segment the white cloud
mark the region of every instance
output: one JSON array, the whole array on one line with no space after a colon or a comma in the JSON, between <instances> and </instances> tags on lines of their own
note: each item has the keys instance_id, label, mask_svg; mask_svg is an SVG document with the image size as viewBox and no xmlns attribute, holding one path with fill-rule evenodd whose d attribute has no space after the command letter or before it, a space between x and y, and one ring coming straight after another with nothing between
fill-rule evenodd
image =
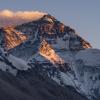
<instances>
[{"instance_id":1,"label":"white cloud","mask_svg":"<svg viewBox=\"0 0 100 100\"><path fill-rule=\"evenodd\" d=\"M31 21L36 20L37 20L42 17L42 16L46 14L46 13L41 12L37 11L19 11L15 12L10 10L4 10L0 11L0 28L1 26L12 25L16 25Z\"/></svg>"}]
</instances>

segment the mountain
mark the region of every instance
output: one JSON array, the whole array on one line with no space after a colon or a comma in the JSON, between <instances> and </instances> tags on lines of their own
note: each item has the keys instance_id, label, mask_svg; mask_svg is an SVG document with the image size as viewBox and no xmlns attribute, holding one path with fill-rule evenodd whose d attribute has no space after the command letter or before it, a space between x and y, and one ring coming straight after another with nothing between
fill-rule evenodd
<instances>
[{"instance_id":1,"label":"mountain","mask_svg":"<svg viewBox=\"0 0 100 100\"><path fill-rule=\"evenodd\" d=\"M23 93L24 96L26 94L27 94L26 100L28 100L27 98L33 98L33 95L37 96L36 100L40 100L40 97L39 99L37 95L42 95L39 97L43 96L43 100L47 100L47 98L53 97L50 99L57 100L83 100L87 100L87 98L91 100L99 100L100 98L100 62L99 64L100 56L100 50L94 49L92 48L91 44L77 34L75 30L65 25L56 19L52 16L48 14L47 14L38 20L34 21L33 21L16 26L4 27L0 29L0 62L0 67L2 75L4 74L8 75L10 73L9 77L15 77L13 78L17 83L18 81L19 85L15 84L14 87L18 87L17 93ZM24 90L27 91L27 89L28 89L29 94L24 93L23 89L19 91L21 83L20 84L21 80L26 82L24 83L30 86L28 87L33 89L30 90L23 86ZM39 88L36 93L35 92L34 87L35 89L35 83L38 84L37 87L42 86L40 87L44 90L40 92ZM59 98L59 94L62 90L62 96L60 97ZM30 94L33 90L34 94ZM8 82L8 84L13 85L13 84ZM50 87L51 91L48 90ZM58 92L59 91L58 95L56 92Z\"/></svg>"}]
</instances>

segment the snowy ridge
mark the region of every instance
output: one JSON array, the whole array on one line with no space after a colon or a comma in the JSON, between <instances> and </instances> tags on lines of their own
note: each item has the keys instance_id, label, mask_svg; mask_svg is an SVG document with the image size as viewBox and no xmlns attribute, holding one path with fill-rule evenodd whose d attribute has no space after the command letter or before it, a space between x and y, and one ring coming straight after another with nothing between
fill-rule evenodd
<instances>
[{"instance_id":1,"label":"snowy ridge","mask_svg":"<svg viewBox=\"0 0 100 100\"><path fill-rule=\"evenodd\" d=\"M31 69L31 67L27 65L27 63L23 60L14 56L10 54L7 54L7 52L3 52L5 51L1 48L0 49L0 69L4 71L10 72L12 74L16 76L18 70L28 70L30 67Z\"/></svg>"}]
</instances>

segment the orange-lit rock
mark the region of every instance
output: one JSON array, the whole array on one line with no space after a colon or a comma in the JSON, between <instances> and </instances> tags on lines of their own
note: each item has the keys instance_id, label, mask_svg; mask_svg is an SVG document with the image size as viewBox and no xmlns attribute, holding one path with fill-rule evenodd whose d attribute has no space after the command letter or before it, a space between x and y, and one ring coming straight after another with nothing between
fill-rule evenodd
<instances>
[{"instance_id":1,"label":"orange-lit rock","mask_svg":"<svg viewBox=\"0 0 100 100\"><path fill-rule=\"evenodd\" d=\"M39 49L39 53L44 57L54 64L63 64L64 62L64 60L55 52L51 46L52 45L49 45L44 39L44 42L43 40Z\"/></svg>"},{"instance_id":2,"label":"orange-lit rock","mask_svg":"<svg viewBox=\"0 0 100 100\"><path fill-rule=\"evenodd\" d=\"M20 32L19 32L12 27L5 27L3 28L4 36L4 45L6 50L12 49L13 48L19 45L26 40L27 40L27 37L23 34Z\"/></svg>"},{"instance_id":3,"label":"orange-lit rock","mask_svg":"<svg viewBox=\"0 0 100 100\"><path fill-rule=\"evenodd\" d=\"M91 48L92 46L88 43L86 41L82 41L82 44L84 48Z\"/></svg>"}]
</instances>

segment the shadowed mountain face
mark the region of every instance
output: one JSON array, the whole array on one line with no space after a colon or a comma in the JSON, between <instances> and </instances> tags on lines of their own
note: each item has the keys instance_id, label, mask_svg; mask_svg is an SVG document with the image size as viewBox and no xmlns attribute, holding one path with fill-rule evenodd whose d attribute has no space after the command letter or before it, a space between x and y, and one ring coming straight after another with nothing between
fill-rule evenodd
<instances>
[{"instance_id":1,"label":"shadowed mountain face","mask_svg":"<svg viewBox=\"0 0 100 100\"><path fill-rule=\"evenodd\" d=\"M88 100L81 95L83 95L92 100L99 100L100 96L100 62L99 64L100 58L100 51L92 48L92 47L88 42L78 35L76 34L75 30L65 25L56 19L52 16L48 14L49 15L45 15L41 18L39 20L30 22L17 26L4 27L0 29L0 70L1 68L0 77L1 85L0 92L4 94L0 96L3 100L4 100L7 95L8 99L5 100L8 100L12 100L10 99L19 100L53 100ZM15 91L15 92L8 93L10 92L8 90Z\"/></svg>"},{"instance_id":2,"label":"shadowed mountain face","mask_svg":"<svg viewBox=\"0 0 100 100\"><path fill-rule=\"evenodd\" d=\"M14 76L8 73L7 73L0 71L0 99L3 100L87 100L84 96L80 95L74 88L70 87L62 87L58 85L58 84L47 77L46 76L44 77L40 75L35 72L36 71L34 68L33 70L29 70L25 72L22 72L24 71L18 73L17 77Z\"/></svg>"}]
</instances>

